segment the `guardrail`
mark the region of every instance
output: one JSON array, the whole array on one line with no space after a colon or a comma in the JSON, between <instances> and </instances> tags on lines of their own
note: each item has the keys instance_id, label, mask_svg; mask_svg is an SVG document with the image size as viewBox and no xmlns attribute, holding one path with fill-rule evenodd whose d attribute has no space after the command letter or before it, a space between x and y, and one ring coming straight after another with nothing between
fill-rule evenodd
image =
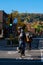
<instances>
[{"instance_id":1,"label":"guardrail","mask_svg":"<svg viewBox=\"0 0 43 65\"><path fill-rule=\"evenodd\" d=\"M43 38L33 38L33 40L31 44L31 46L34 50L35 47L35 49L39 49L43 48Z\"/></svg>"},{"instance_id":2,"label":"guardrail","mask_svg":"<svg viewBox=\"0 0 43 65\"><path fill-rule=\"evenodd\" d=\"M31 48L34 49L39 49L43 48L43 38L33 38L33 40L31 44ZM7 38L3 40L0 40L0 46L7 46L7 41L10 39L8 38ZM14 39L13 38L13 40L14 40Z\"/></svg>"}]
</instances>

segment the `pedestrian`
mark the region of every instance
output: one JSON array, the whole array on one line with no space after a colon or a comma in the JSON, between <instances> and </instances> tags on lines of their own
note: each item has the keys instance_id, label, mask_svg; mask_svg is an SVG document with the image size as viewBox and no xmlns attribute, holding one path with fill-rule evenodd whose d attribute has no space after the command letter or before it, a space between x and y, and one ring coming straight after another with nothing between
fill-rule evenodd
<instances>
[{"instance_id":1,"label":"pedestrian","mask_svg":"<svg viewBox=\"0 0 43 65\"><path fill-rule=\"evenodd\" d=\"M30 51L31 49L31 45L32 39L32 35L29 34L29 31L26 35L27 42L27 46Z\"/></svg>"},{"instance_id":2,"label":"pedestrian","mask_svg":"<svg viewBox=\"0 0 43 65\"><path fill-rule=\"evenodd\" d=\"M21 55L20 54L21 58L23 56L25 56L25 37L26 39L25 33L23 29L22 28L19 36L19 47Z\"/></svg>"},{"instance_id":3,"label":"pedestrian","mask_svg":"<svg viewBox=\"0 0 43 65\"><path fill-rule=\"evenodd\" d=\"M20 52L20 37L21 27L18 27L18 39L19 47L17 49L19 54Z\"/></svg>"}]
</instances>

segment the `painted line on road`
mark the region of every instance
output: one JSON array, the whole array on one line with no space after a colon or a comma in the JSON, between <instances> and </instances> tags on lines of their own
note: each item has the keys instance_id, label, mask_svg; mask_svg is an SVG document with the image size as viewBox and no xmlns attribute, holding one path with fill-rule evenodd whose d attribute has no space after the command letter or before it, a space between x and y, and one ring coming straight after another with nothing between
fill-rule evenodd
<instances>
[{"instance_id":1,"label":"painted line on road","mask_svg":"<svg viewBox=\"0 0 43 65\"><path fill-rule=\"evenodd\" d=\"M43 49L40 49L41 53L41 60L43 63Z\"/></svg>"},{"instance_id":2,"label":"painted line on road","mask_svg":"<svg viewBox=\"0 0 43 65\"><path fill-rule=\"evenodd\" d=\"M14 54L18 53L18 51L8 51L7 54Z\"/></svg>"}]
</instances>

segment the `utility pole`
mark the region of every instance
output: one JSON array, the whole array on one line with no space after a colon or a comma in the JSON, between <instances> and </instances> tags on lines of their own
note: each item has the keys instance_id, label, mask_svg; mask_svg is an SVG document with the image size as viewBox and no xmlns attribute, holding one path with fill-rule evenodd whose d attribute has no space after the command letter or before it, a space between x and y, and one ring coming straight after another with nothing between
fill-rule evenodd
<instances>
[{"instance_id":1,"label":"utility pole","mask_svg":"<svg viewBox=\"0 0 43 65\"><path fill-rule=\"evenodd\" d=\"M9 35L10 41L9 39L11 47L13 43L12 40L13 36L12 29L13 26L12 25L13 20L12 19L12 12L11 14L10 20L9 31Z\"/></svg>"},{"instance_id":2,"label":"utility pole","mask_svg":"<svg viewBox=\"0 0 43 65\"><path fill-rule=\"evenodd\" d=\"M9 29L11 35L12 33L12 21L13 23L12 19L12 15L11 13L10 22L10 27L9 25L10 31Z\"/></svg>"}]
</instances>

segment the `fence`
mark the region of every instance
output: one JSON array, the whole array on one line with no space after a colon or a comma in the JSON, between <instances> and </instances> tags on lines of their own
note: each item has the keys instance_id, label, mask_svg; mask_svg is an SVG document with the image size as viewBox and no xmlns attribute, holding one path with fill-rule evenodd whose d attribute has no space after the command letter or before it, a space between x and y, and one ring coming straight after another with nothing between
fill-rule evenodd
<instances>
[{"instance_id":1,"label":"fence","mask_svg":"<svg viewBox=\"0 0 43 65\"><path fill-rule=\"evenodd\" d=\"M33 38L33 40L31 44L32 49L39 49L43 48L43 38Z\"/></svg>"},{"instance_id":2,"label":"fence","mask_svg":"<svg viewBox=\"0 0 43 65\"><path fill-rule=\"evenodd\" d=\"M31 44L31 49L41 49L42 48L43 50L43 38L33 38L33 40ZM7 46L7 41L9 40L5 39L4 40L0 40L0 46Z\"/></svg>"}]
</instances>

